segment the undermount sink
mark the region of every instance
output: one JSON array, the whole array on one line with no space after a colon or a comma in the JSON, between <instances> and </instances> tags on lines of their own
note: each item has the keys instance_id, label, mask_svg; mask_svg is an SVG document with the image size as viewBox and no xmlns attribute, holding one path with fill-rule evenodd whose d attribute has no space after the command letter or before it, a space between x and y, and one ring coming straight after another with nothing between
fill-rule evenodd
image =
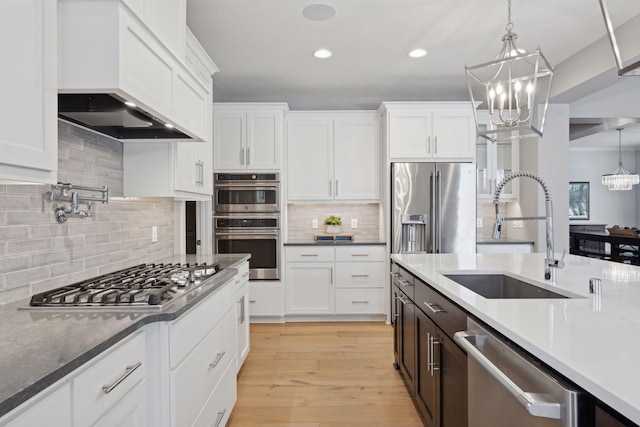
<instances>
[{"instance_id":1,"label":"undermount sink","mask_svg":"<svg viewBox=\"0 0 640 427\"><path fill-rule=\"evenodd\" d=\"M538 299L561 298L568 298L568 297L503 274L498 274L493 273L489 274L445 274L444 276L452 280L462 286L488 299Z\"/></svg>"}]
</instances>

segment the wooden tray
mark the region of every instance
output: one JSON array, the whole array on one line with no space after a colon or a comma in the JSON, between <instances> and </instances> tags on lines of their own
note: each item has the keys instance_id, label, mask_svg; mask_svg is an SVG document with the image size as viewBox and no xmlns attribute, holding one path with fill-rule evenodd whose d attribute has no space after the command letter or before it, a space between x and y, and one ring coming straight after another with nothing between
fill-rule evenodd
<instances>
[{"instance_id":1,"label":"wooden tray","mask_svg":"<svg viewBox=\"0 0 640 427\"><path fill-rule=\"evenodd\" d=\"M607 228L607 231L612 235L631 237L638 237L638 230L614 228Z\"/></svg>"},{"instance_id":2,"label":"wooden tray","mask_svg":"<svg viewBox=\"0 0 640 427\"><path fill-rule=\"evenodd\" d=\"M313 235L315 241L354 241L354 233L314 233Z\"/></svg>"}]
</instances>

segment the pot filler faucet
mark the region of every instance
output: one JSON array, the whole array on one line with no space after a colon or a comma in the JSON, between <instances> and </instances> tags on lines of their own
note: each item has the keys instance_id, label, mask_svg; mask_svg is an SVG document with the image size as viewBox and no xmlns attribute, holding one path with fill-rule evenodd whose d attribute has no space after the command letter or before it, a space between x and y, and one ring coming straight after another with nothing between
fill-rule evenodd
<instances>
[{"instance_id":1,"label":"pot filler faucet","mask_svg":"<svg viewBox=\"0 0 640 427\"><path fill-rule=\"evenodd\" d=\"M496 221L494 225L493 236L494 239L499 239L501 235L501 230L503 221L525 220L545 220L546 224L546 248L545 271L545 279L555 282L556 270L564 267L564 258L566 251L563 253L561 261L554 259L553 213L552 201L550 193L545 183L539 176L532 172L526 171L516 171L505 177L497 186L494 194L493 199L495 205ZM525 177L531 178L538 182L544 191L545 199L545 217L504 217L499 214L499 200L501 192L508 182L516 178Z\"/></svg>"}]
</instances>

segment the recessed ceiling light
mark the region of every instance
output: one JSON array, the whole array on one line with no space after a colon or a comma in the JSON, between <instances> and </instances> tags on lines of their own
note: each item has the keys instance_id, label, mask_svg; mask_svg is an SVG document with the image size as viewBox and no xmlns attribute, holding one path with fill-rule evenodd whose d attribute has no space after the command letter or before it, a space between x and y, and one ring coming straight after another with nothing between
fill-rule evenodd
<instances>
[{"instance_id":1,"label":"recessed ceiling light","mask_svg":"<svg viewBox=\"0 0 640 427\"><path fill-rule=\"evenodd\" d=\"M331 5L323 4L313 4L304 8L302 12L303 16L310 20L315 21L325 21L330 19L334 17L337 11Z\"/></svg>"},{"instance_id":2,"label":"recessed ceiling light","mask_svg":"<svg viewBox=\"0 0 640 427\"><path fill-rule=\"evenodd\" d=\"M174 127L173 125L169 123L165 123L165 127L170 128L174 128Z\"/></svg>"},{"instance_id":3,"label":"recessed ceiling light","mask_svg":"<svg viewBox=\"0 0 640 427\"><path fill-rule=\"evenodd\" d=\"M313 54L314 57L320 59L327 59L331 57L332 56L332 52L326 49L320 49L316 51Z\"/></svg>"},{"instance_id":4,"label":"recessed ceiling light","mask_svg":"<svg viewBox=\"0 0 640 427\"><path fill-rule=\"evenodd\" d=\"M427 55L427 51L423 49L414 49L408 53L408 56L415 59L424 57Z\"/></svg>"},{"instance_id":5,"label":"recessed ceiling light","mask_svg":"<svg viewBox=\"0 0 640 427\"><path fill-rule=\"evenodd\" d=\"M136 107L136 104L130 101L126 101L123 103L127 106L132 107Z\"/></svg>"}]
</instances>

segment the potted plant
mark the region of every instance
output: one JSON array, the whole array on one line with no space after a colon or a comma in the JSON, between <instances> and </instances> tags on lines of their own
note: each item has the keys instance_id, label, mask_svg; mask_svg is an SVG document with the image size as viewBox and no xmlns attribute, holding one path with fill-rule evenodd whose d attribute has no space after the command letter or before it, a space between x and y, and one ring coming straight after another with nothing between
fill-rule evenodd
<instances>
[{"instance_id":1,"label":"potted plant","mask_svg":"<svg viewBox=\"0 0 640 427\"><path fill-rule=\"evenodd\" d=\"M324 219L323 224L326 225L326 232L329 233L339 233L341 232L341 228L342 222L341 217L333 215L330 215L330 216Z\"/></svg>"}]
</instances>

